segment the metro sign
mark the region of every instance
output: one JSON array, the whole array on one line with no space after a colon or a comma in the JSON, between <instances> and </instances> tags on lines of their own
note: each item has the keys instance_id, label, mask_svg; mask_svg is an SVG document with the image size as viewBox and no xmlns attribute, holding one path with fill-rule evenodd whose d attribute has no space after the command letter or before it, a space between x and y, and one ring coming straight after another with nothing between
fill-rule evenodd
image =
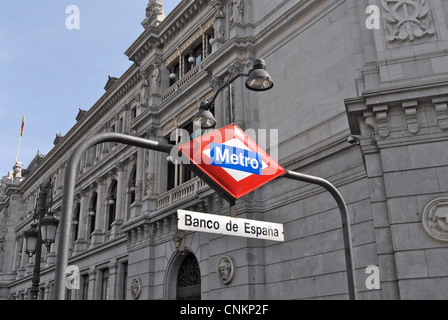
<instances>
[{"instance_id":1,"label":"metro sign","mask_svg":"<svg viewBox=\"0 0 448 320\"><path fill-rule=\"evenodd\" d=\"M227 195L234 199L238 199L256 189L262 185L284 174L285 170L263 150L240 128L234 124L215 131L178 146L178 150L193 164L192 169L196 167L209 178L205 182L213 181L213 187L217 187Z\"/></svg>"}]
</instances>

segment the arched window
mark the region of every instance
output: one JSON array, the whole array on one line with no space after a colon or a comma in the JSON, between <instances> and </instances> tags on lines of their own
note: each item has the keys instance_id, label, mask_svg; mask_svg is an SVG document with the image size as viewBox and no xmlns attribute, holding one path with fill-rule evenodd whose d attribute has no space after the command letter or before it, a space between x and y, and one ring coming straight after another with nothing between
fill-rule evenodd
<instances>
[{"instance_id":1,"label":"arched window","mask_svg":"<svg viewBox=\"0 0 448 320\"><path fill-rule=\"evenodd\" d=\"M135 196L136 186L135 188L136 182L136 167L137 166L133 165L130 176L129 175L128 186L128 199L127 204L128 202L127 215L127 219L129 219L130 210L129 208L135 201Z\"/></svg>"},{"instance_id":2,"label":"arched window","mask_svg":"<svg viewBox=\"0 0 448 320\"><path fill-rule=\"evenodd\" d=\"M73 233L73 242L75 242L78 238L79 223L80 217L80 204L78 203L75 208L74 215L72 223L73 223L73 229L72 227Z\"/></svg>"},{"instance_id":3,"label":"arched window","mask_svg":"<svg viewBox=\"0 0 448 320\"><path fill-rule=\"evenodd\" d=\"M201 277L199 265L197 260L193 254L189 253L184 259L181 264L178 272L177 281L176 300L201 300Z\"/></svg>"},{"instance_id":4,"label":"arched window","mask_svg":"<svg viewBox=\"0 0 448 320\"><path fill-rule=\"evenodd\" d=\"M89 225L88 229L89 233L89 237L91 237L91 235L95 230L95 223L97 208L97 194L98 193L94 192L90 201L89 212Z\"/></svg>"},{"instance_id":5,"label":"arched window","mask_svg":"<svg viewBox=\"0 0 448 320\"><path fill-rule=\"evenodd\" d=\"M112 223L115 221L116 214L116 210L117 188L117 181L113 180L108 197L108 216L107 214L108 221L107 226L107 230L111 230Z\"/></svg>"}]
</instances>

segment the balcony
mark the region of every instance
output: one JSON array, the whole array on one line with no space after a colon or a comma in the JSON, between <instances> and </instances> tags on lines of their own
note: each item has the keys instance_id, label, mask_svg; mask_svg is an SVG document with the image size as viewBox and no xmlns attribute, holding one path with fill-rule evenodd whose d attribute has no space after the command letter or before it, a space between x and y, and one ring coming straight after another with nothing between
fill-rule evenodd
<instances>
[{"instance_id":1,"label":"balcony","mask_svg":"<svg viewBox=\"0 0 448 320\"><path fill-rule=\"evenodd\" d=\"M157 210L163 209L192 196L195 196L197 192L207 187L207 184L197 177L195 177L187 182L167 192L161 196L157 200Z\"/></svg>"}]
</instances>

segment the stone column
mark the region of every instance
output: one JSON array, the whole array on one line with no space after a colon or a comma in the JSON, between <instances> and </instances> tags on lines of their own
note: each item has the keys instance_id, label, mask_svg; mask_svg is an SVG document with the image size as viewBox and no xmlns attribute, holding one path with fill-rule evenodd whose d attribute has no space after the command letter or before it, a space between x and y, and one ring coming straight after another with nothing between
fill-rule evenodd
<instances>
[{"instance_id":1,"label":"stone column","mask_svg":"<svg viewBox=\"0 0 448 320\"><path fill-rule=\"evenodd\" d=\"M156 196L157 194L155 181L156 169L156 151L152 150L147 150L147 160L145 163L146 170L145 185L145 193L148 199L148 208L151 212L156 209ZM151 125L147 131L147 135L148 139L155 141L157 140L157 128Z\"/></svg>"},{"instance_id":2,"label":"stone column","mask_svg":"<svg viewBox=\"0 0 448 320\"><path fill-rule=\"evenodd\" d=\"M116 291L117 277L118 273L117 272L117 268L116 261L112 261L108 266L109 270L109 294L108 299L111 300L116 300L116 295L117 289Z\"/></svg>"},{"instance_id":3,"label":"stone column","mask_svg":"<svg viewBox=\"0 0 448 320\"><path fill-rule=\"evenodd\" d=\"M95 295L96 289L95 291L97 271L94 269L90 269L88 275L89 275L88 279L89 283L88 290L88 300L97 300L96 296Z\"/></svg>"},{"instance_id":4,"label":"stone column","mask_svg":"<svg viewBox=\"0 0 448 320\"><path fill-rule=\"evenodd\" d=\"M133 204L131 206L131 219L136 217L140 215L141 211L142 202L143 180L144 168L143 170L144 162L144 149L140 148L138 148L137 154L136 173L135 196L135 200Z\"/></svg>"}]
</instances>

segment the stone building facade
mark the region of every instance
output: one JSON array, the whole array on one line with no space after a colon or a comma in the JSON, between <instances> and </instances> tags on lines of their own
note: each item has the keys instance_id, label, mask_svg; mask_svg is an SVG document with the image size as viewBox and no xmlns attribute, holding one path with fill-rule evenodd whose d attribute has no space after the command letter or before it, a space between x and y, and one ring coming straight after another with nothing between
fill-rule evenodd
<instances>
[{"instance_id":1,"label":"stone building facade","mask_svg":"<svg viewBox=\"0 0 448 320\"><path fill-rule=\"evenodd\" d=\"M448 3L443 0L390 1L386 0L238 0L184 0L165 17L161 0L150 0L142 24L144 30L124 54L135 63L119 78L109 77L105 92L89 110L80 110L76 124L66 135L57 137L54 148L45 156L35 159L40 165L17 170L2 179L0 206L0 299L28 299L35 260L24 253L23 232L32 223L37 193L41 184L50 178L53 183L53 208L60 217L66 163L79 141L102 132L117 132L169 143L175 129L188 128L200 102L209 99L220 86L237 73L247 73L256 58L263 58L275 83L274 89L263 93L247 91L240 77L219 94L213 109L219 128L234 122L244 129L278 129L278 143L266 151L278 154L278 162L287 169L325 178L336 186L346 201L350 216L357 290L359 299L448 299L448 271ZM279 242L181 231L177 229L177 209L185 209L222 215L229 215L229 203L183 166L170 163L166 154L120 144L105 143L90 149L81 161L77 177L70 264L79 269L79 289L67 290L67 299L348 299L347 278L339 210L333 198L320 187L279 178L236 201L237 217L284 224L285 242ZM42 254L39 299L54 298L54 275L58 240ZM221 267L230 270L229 274L221 273Z\"/></svg>"}]
</instances>

